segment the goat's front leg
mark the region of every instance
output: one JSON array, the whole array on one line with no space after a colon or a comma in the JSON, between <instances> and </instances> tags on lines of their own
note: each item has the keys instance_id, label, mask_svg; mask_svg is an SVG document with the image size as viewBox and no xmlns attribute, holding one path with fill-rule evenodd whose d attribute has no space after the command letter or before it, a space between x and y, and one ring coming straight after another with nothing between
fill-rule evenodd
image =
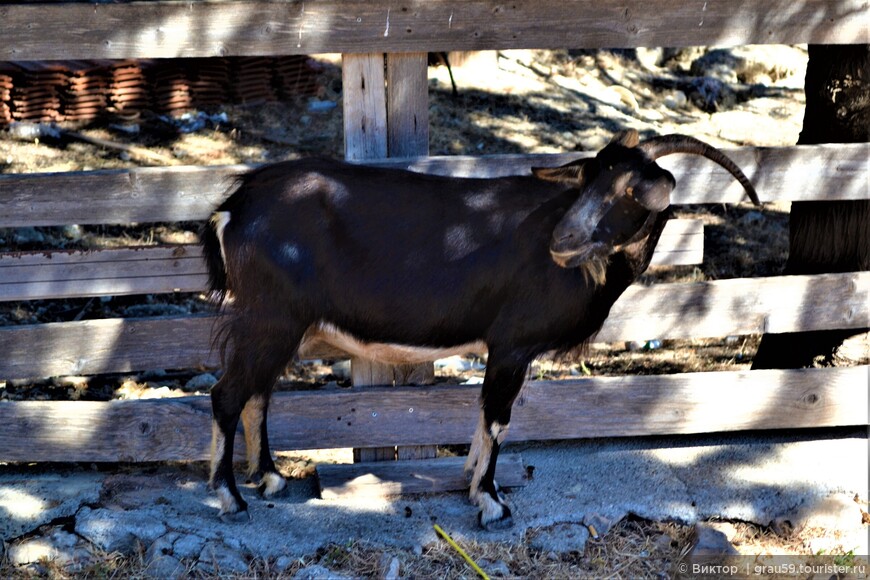
<instances>
[{"instance_id":1,"label":"goat's front leg","mask_svg":"<svg viewBox=\"0 0 870 580\"><path fill-rule=\"evenodd\" d=\"M480 509L478 517L479 524L486 530L505 529L513 525L511 510L506 504L495 480L495 471L500 447L508 432L512 404L523 383L526 365L497 366L491 354L485 378L481 398L481 412L480 419L465 466L466 472L471 473L470 498Z\"/></svg>"}]
</instances>

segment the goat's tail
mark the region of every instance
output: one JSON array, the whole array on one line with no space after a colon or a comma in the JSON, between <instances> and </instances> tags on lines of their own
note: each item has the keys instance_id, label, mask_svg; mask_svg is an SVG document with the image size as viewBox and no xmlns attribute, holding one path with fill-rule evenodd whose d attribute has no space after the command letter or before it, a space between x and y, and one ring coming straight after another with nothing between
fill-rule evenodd
<instances>
[{"instance_id":1,"label":"goat's tail","mask_svg":"<svg viewBox=\"0 0 870 580\"><path fill-rule=\"evenodd\" d=\"M229 212L217 210L203 226L200 235L203 254L208 274L208 288L211 298L219 304L223 303L229 289L222 238L223 230L229 220Z\"/></svg>"}]
</instances>

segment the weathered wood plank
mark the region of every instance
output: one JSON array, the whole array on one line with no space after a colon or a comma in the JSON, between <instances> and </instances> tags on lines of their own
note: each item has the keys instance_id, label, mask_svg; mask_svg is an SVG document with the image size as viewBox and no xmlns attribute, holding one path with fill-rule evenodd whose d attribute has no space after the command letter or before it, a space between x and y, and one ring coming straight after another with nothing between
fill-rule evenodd
<instances>
[{"instance_id":1,"label":"weathered wood plank","mask_svg":"<svg viewBox=\"0 0 870 580\"><path fill-rule=\"evenodd\" d=\"M57 225L203 220L230 193L233 178L250 166L146 168L61 173L0 175L0 227L50 226ZM756 186L762 201L800 201L868 198L870 143L765 148L748 147L725 150L744 170ZM365 160L366 164L401 167L434 174L476 177L528 174L530 166L555 166L589 154L507 155L476 157L454 156L409 159ZM674 172L678 183L671 200L676 204L731 203L744 199L743 192L730 175L705 159L683 156L664 157L660 163Z\"/></svg>"},{"instance_id":2,"label":"weathered wood plank","mask_svg":"<svg viewBox=\"0 0 870 580\"><path fill-rule=\"evenodd\" d=\"M664 266L693 265L703 263L704 251L704 225L702 220L696 219L672 219L667 222L656 247L650 263L651 266Z\"/></svg>"},{"instance_id":3,"label":"weathered wood plank","mask_svg":"<svg viewBox=\"0 0 870 580\"><path fill-rule=\"evenodd\" d=\"M41 299L179 292L196 292L205 289L207 284L207 273L200 249L197 245L178 245L174 246L144 247L92 250L58 250L39 252L0 253L0 301Z\"/></svg>"},{"instance_id":4,"label":"weathered wood plank","mask_svg":"<svg viewBox=\"0 0 870 580\"><path fill-rule=\"evenodd\" d=\"M632 336L639 338L693 338L753 334L793 332L826 328L862 328L870 326L870 271L853 273L722 280L711 282L676 284L662 284L649 287L633 285L617 301L596 340L602 342L617 342Z\"/></svg>"},{"instance_id":5,"label":"weathered wood plank","mask_svg":"<svg viewBox=\"0 0 870 580\"><path fill-rule=\"evenodd\" d=\"M321 499L362 498L381 498L399 495L455 491L467 489L469 485L464 470L465 457L445 457L437 459L346 464L319 464L317 468ZM498 460L495 477L501 488L521 487L528 484L528 477L520 454L502 454Z\"/></svg>"},{"instance_id":6,"label":"weathered wood plank","mask_svg":"<svg viewBox=\"0 0 870 580\"><path fill-rule=\"evenodd\" d=\"M349 160L362 160L377 159L398 154L419 156L428 154L428 97L426 53L392 54L375 53L363 55L344 55L342 68L345 136L345 157ZM434 362L393 366L355 356L351 360L352 383L356 387L364 388L374 385L387 385L409 383L428 384L434 381ZM355 462L392 461L400 454L434 459L438 450L435 446L419 446L409 450L390 447L358 448L353 449ZM385 35L389 33L389 15L388 11Z\"/></svg>"},{"instance_id":7,"label":"weathered wood plank","mask_svg":"<svg viewBox=\"0 0 870 580\"><path fill-rule=\"evenodd\" d=\"M744 147L722 149L749 177L763 202L866 199L870 196L870 163L870 143L776 147ZM440 156L416 159L384 160L376 164L435 174L462 177L497 177L507 175L527 174L531 166L556 166L590 155L586 153L474 156ZM743 189L728 173L710 161L698 156L675 155L661 158L657 163L675 174L677 184L671 199L674 204L733 203L745 200Z\"/></svg>"},{"instance_id":8,"label":"weathered wood plank","mask_svg":"<svg viewBox=\"0 0 870 580\"><path fill-rule=\"evenodd\" d=\"M384 54L345 54L342 58L342 79L345 156L346 160L368 160L386 157L388 152L386 99L385 88Z\"/></svg>"},{"instance_id":9,"label":"weathered wood plank","mask_svg":"<svg viewBox=\"0 0 870 580\"><path fill-rule=\"evenodd\" d=\"M214 208L231 193L233 178L250 167L238 165L207 167L202 166L143 168L62 173L0 174L0 227L50 226L72 224L99 224L169 222L206 219Z\"/></svg>"},{"instance_id":10,"label":"weathered wood plank","mask_svg":"<svg viewBox=\"0 0 870 580\"><path fill-rule=\"evenodd\" d=\"M112 296L180 292L200 292L207 288L207 271L198 245L186 245L90 250L56 250L0 253L0 301L50 299L95 296ZM653 256L652 265L685 265L698 264L703 261L703 224L701 220L679 219L668 222Z\"/></svg>"},{"instance_id":11,"label":"weathered wood plank","mask_svg":"<svg viewBox=\"0 0 870 580\"><path fill-rule=\"evenodd\" d=\"M9 2L0 8L0 60L199 57L204 56L373 52L411 52L524 48L573 48L800 43L868 43L868 12L865 0L805 0L799 3L783 0L714 2L665 0L586 0L566 3L562 0L523 0L504 4L493 0L430 0L426 2L400 3L390 0L337 0L302 3L273 1L183 2L165 0L148 2L34 4Z\"/></svg>"},{"instance_id":12,"label":"weathered wood plank","mask_svg":"<svg viewBox=\"0 0 870 580\"><path fill-rule=\"evenodd\" d=\"M649 287L633 286L617 301L596 340L600 342L615 342L648 338L699 338L746 334L793 332L842 328L862 328L870 326L867 304L870 299L870 272L728 280L699 283L665 284ZM160 319L115 319L4 327L0 328L0 378L23 378L143 370L205 367L218 365L217 357L210 347L215 318L208 316ZM303 345L301 358L341 357L333 350L324 350L321 344Z\"/></svg>"},{"instance_id":13,"label":"weathered wood plank","mask_svg":"<svg viewBox=\"0 0 870 580\"><path fill-rule=\"evenodd\" d=\"M692 373L678 375L605 377L526 384L514 407L509 440L514 441L702 433L764 429L786 429L868 425L868 366L848 368ZM210 398L187 397L175 399L101 402L26 401L0 404L0 461L135 461L200 460L208 458L211 429ZM440 387L382 388L277 393L270 407L269 430L273 449L303 449L386 445L460 444L469 442L478 419L478 386L444 386ZM240 440L236 457L242 457Z\"/></svg>"},{"instance_id":14,"label":"weathered wood plank","mask_svg":"<svg viewBox=\"0 0 870 580\"><path fill-rule=\"evenodd\" d=\"M387 129L389 157L427 156L429 152L429 110L427 69L428 64L426 52L418 53L390 54L386 55L387 63L386 94L388 118Z\"/></svg>"},{"instance_id":15,"label":"weathered wood plank","mask_svg":"<svg viewBox=\"0 0 870 580\"><path fill-rule=\"evenodd\" d=\"M219 365L217 352L212 352L211 337L217 318L212 316L196 317L135 319L112 319L0 327L0 378L42 377L158 369L211 367Z\"/></svg>"}]
</instances>

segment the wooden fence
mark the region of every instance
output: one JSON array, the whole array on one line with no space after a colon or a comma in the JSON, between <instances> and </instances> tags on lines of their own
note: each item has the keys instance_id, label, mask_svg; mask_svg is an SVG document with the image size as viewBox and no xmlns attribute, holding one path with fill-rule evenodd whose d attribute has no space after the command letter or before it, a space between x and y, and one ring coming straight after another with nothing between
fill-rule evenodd
<instances>
[{"instance_id":1,"label":"wooden fence","mask_svg":"<svg viewBox=\"0 0 870 580\"><path fill-rule=\"evenodd\" d=\"M870 19L866 0L737 0L733 2L520 0L506 3L481 0L268 2L270 1L7 4L0 6L0 60L187 57L344 52L346 150L349 158L442 174L488 176L527 172L529 166L562 163L577 155L428 158L425 51L524 48L577 48L809 42L870 43ZM868 424L868 367L822 370L731 372L530 382L515 407L511 440L667 434ZM869 327L870 272L634 286L617 303L598 339L607 343L644 337L681 338ZM0 461L143 461L204 459L208 448L210 409L207 397L162 400L98 402L13 402L0 404ZM158 167L48 174L0 175L0 227L202 220L226 194L227 178L244 167ZM276 449L467 443L477 422L477 386L377 388L278 394L271 409L270 437ZM214 316L136 318L0 327L0 379L212 366L216 361L208 345ZM197 246L176 246L86 251L51 250L0 254L0 301L202 290L205 277ZM870 144L737 149L728 152L752 179L764 201L867 199ZM676 204L738 202L743 192L726 172L696 158L663 161L677 176ZM703 254L701 225L690 220L671 223L654 259L663 264L696 264ZM336 355L307 344L304 356Z\"/></svg>"}]
</instances>

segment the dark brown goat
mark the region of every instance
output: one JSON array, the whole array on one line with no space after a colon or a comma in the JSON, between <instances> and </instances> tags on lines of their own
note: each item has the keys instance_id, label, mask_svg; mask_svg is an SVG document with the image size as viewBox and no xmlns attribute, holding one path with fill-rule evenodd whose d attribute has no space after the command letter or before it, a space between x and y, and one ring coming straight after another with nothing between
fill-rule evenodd
<instances>
[{"instance_id":1,"label":"dark brown goat","mask_svg":"<svg viewBox=\"0 0 870 580\"><path fill-rule=\"evenodd\" d=\"M260 491L269 497L286 485L276 469L268 447L266 416L272 385L308 332L390 362L409 359L420 346L425 358L483 341L489 354L481 398L481 416L465 468L472 473L470 496L481 507L479 522L487 529L511 524L511 513L493 481L497 455L508 429L512 406L533 358L549 350L567 350L585 342L600 328L617 298L646 269L667 218L674 177L654 162L658 157L674 153L702 154L729 170L758 204L754 190L737 166L718 150L689 137L674 135L639 142L636 131L621 134L595 157L554 168L533 170L534 176L487 179L458 179L320 160L302 160L269 165L242 176L237 191L216 210L202 237L213 291L233 297L225 339L224 374L212 390L214 419L211 485L219 495L222 516L245 513L248 507L236 488L232 472L233 439L240 416L244 424L250 474L262 476Z\"/></svg>"}]
</instances>

